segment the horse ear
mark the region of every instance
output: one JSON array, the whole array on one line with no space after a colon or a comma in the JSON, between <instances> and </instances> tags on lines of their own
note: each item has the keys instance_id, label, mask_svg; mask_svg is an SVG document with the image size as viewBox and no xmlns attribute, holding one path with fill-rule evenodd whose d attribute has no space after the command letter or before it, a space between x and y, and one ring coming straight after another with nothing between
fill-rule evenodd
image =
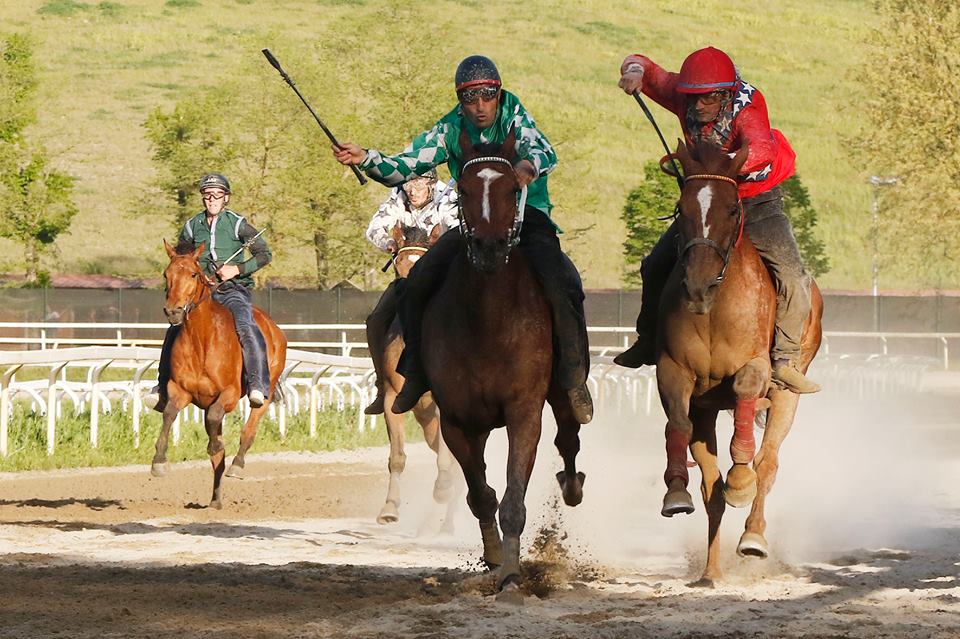
<instances>
[{"instance_id":1,"label":"horse ear","mask_svg":"<svg viewBox=\"0 0 960 639\"><path fill-rule=\"evenodd\" d=\"M402 229L400 220L398 221L392 229L391 234L393 239L396 243L399 248L401 246L405 238Z\"/></svg>"},{"instance_id":2,"label":"horse ear","mask_svg":"<svg viewBox=\"0 0 960 639\"><path fill-rule=\"evenodd\" d=\"M740 148L733 157L733 160L730 169L734 177L738 174L748 158L749 154L749 146L747 142L744 142Z\"/></svg>"},{"instance_id":3,"label":"horse ear","mask_svg":"<svg viewBox=\"0 0 960 639\"><path fill-rule=\"evenodd\" d=\"M501 154L507 159L513 162L516 156L516 129L514 125L512 125L501 147Z\"/></svg>"},{"instance_id":4,"label":"horse ear","mask_svg":"<svg viewBox=\"0 0 960 639\"><path fill-rule=\"evenodd\" d=\"M163 242L165 250L168 256L172 259L176 254L174 247L168 243L164 237Z\"/></svg>"},{"instance_id":5,"label":"horse ear","mask_svg":"<svg viewBox=\"0 0 960 639\"><path fill-rule=\"evenodd\" d=\"M191 256L194 259L199 260L200 254L201 256L205 247L205 242L201 242L193 252Z\"/></svg>"},{"instance_id":6,"label":"horse ear","mask_svg":"<svg viewBox=\"0 0 960 639\"><path fill-rule=\"evenodd\" d=\"M692 174L691 166L693 161L688 148L682 140L678 139L678 144L675 153L675 157L679 160L685 174Z\"/></svg>"},{"instance_id":7,"label":"horse ear","mask_svg":"<svg viewBox=\"0 0 960 639\"><path fill-rule=\"evenodd\" d=\"M434 245L439 238L442 232L441 225L436 223L431 229L428 242L429 246Z\"/></svg>"},{"instance_id":8,"label":"horse ear","mask_svg":"<svg viewBox=\"0 0 960 639\"><path fill-rule=\"evenodd\" d=\"M465 127L462 127L458 141L464 163L476 156L474 148L466 131Z\"/></svg>"}]
</instances>

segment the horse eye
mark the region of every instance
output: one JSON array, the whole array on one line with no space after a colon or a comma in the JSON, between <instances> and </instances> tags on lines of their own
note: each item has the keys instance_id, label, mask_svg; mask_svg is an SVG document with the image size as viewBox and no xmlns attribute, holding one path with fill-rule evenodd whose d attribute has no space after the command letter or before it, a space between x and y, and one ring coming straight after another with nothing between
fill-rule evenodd
<instances>
[{"instance_id":1,"label":"horse eye","mask_svg":"<svg viewBox=\"0 0 960 639\"><path fill-rule=\"evenodd\" d=\"M198 275L195 271L194 273L192 273L191 277L195 279L199 276Z\"/></svg>"}]
</instances>

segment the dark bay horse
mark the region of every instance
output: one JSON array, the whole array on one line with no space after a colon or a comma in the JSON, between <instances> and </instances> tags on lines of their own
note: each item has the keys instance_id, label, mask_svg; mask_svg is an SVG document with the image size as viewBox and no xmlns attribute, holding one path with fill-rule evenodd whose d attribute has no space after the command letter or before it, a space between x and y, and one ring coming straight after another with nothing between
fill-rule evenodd
<instances>
[{"instance_id":1,"label":"dark bay horse","mask_svg":"<svg viewBox=\"0 0 960 639\"><path fill-rule=\"evenodd\" d=\"M659 312L657 378L661 400L668 419L666 430L667 469L663 477L668 488L661 513L665 516L694 512L693 502L686 488L688 481L686 462L688 446L702 473L701 491L708 517L708 562L699 584L710 585L722 576L719 564L719 529L726 503L737 508L753 504L736 551L743 556L766 557L764 503L778 472L778 451L793 422L800 396L771 385L770 355L777 300L772 279L753 244L743 235L744 213L735 177L749 154L746 145L732 158L714 146L702 143L690 151L681 144L676 153L686 176L679 204L680 258L664 290ZM803 327L800 368L805 371L818 351L821 338L822 299L815 283L811 283L812 310ZM729 450L734 464L723 481L717 462L716 419L720 410L734 409L734 432ZM770 406L759 452L753 434L756 411Z\"/></svg>"},{"instance_id":2,"label":"dark bay horse","mask_svg":"<svg viewBox=\"0 0 960 639\"><path fill-rule=\"evenodd\" d=\"M544 402L549 399L559 428L555 443L565 463L558 476L566 504L573 506L581 502L584 475L576 470L575 459L580 447L579 425L572 412L567 394L552 380L553 355L551 314L546 297L520 250L516 250L522 221L522 195L513 169L516 139L512 129L501 148L488 144L475 149L464 132L459 139L464 165L459 179L462 245L439 291L429 300L423 320L424 344L422 358L440 414L443 438L461 466L468 488L467 503L479 522L486 564L501 567L497 586L504 598L519 598L520 568L519 562L520 540L526 517L524 499L540 436ZM497 520L498 502L496 492L487 484L484 450L491 429L505 426L509 445L506 490L499 505L499 523L504 535L501 543Z\"/></svg>"},{"instance_id":3,"label":"dark bay horse","mask_svg":"<svg viewBox=\"0 0 960 639\"><path fill-rule=\"evenodd\" d=\"M455 493L455 483L451 473L454 460L441 435L439 415L431 394L427 392L413 409L414 417L422 427L426 443L437 455L437 477L434 484L433 497L437 503L450 505L444 522L445 526L452 526L452 503ZM405 417L386 409L384 413L390 444L390 454L388 464L390 477L386 501L376 519L381 524L399 521L400 491L400 478L405 468L406 456L404 451L405 435ZM433 227L429 234L421 228L402 226L398 223L393 230L392 235L397 247L393 262L396 279L405 279L415 263L439 237L441 229L439 225ZM385 405L390 407L404 383L404 378L396 369L404 344L400 322L395 319L387 335L384 359L384 379Z\"/></svg>"},{"instance_id":4,"label":"dark bay horse","mask_svg":"<svg viewBox=\"0 0 960 639\"><path fill-rule=\"evenodd\" d=\"M152 464L152 473L158 477L167 473L166 455L170 427L182 408L191 403L206 411L204 421L209 440L207 449L214 471L213 492L210 507L221 509L221 481L225 466L225 452L222 439L222 423L226 414L234 410L244 393L242 379L243 359L231 312L211 299L211 291L198 260L203 250L203 244L190 252L179 253L164 240L164 246L171 260L164 272L167 290L164 308L171 325L183 324L170 353L170 378L166 390L168 399L163 412L162 428L156 443L156 452ZM270 390L262 407L252 409L241 432L240 444L227 476L240 476L244 465L244 457L254 440L258 423L266 412L275 392L285 363L286 339L275 323L261 309L254 307L254 318L266 341L270 381Z\"/></svg>"}]
</instances>

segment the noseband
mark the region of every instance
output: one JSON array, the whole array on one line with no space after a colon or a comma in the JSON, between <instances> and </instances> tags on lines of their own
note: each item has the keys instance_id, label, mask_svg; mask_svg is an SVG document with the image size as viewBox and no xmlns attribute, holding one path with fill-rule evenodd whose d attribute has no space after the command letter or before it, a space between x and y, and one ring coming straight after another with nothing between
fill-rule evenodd
<instances>
[{"instance_id":1,"label":"noseband","mask_svg":"<svg viewBox=\"0 0 960 639\"><path fill-rule=\"evenodd\" d=\"M725 250L720 247L718 243L709 238L694 238L687 242L678 254L681 262L690 248L697 245L705 245L717 252L723 261L723 266L715 281L717 285L723 282L734 250L738 246L743 234L745 218L742 200L738 197L738 233L736 237ZM736 189L739 185L736 180L727 176L712 174L696 174L684 177L684 183L693 179L724 181L732 184Z\"/></svg>"},{"instance_id":2,"label":"noseband","mask_svg":"<svg viewBox=\"0 0 960 639\"><path fill-rule=\"evenodd\" d=\"M507 262L511 250L518 245L523 222L527 190L525 185L521 190L511 230L507 237ZM460 220L459 227L462 235L467 241L467 248L468 258L473 262L472 247L472 241L475 236L475 230L468 225L463 210L462 198L458 198L458 216ZM461 169L461 173L472 165L484 163L494 163L507 164L513 172L513 164L505 158L494 156L481 156L467 161Z\"/></svg>"}]
</instances>

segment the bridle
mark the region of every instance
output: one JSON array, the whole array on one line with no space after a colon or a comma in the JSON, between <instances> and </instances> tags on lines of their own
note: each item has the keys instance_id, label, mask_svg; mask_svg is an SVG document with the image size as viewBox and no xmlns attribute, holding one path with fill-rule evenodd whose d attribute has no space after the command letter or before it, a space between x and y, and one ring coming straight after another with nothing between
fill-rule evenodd
<instances>
[{"instance_id":1,"label":"bridle","mask_svg":"<svg viewBox=\"0 0 960 639\"><path fill-rule=\"evenodd\" d=\"M716 242L709 238L695 238L688 241L679 252L679 258L682 262L688 250L697 245L705 245L717 252L723 261L723 266L715 281L717 285L724 281L726 272L730 262L734 249L738 246L743 234L745 218L742 200L738 196L737 204L738 210L738 232L736 237L725 250ZM694 179L721 181L727 182L738 188L737 180L727 176L715 174L695 174L684 177L684 183Z\"/></svg>"},{"instance_id":2,"label":"bridle","mask_svg":"<svg viewBox=\"0 0 960 639\"><path fill-rule=\"evenodd\" d=\"M518 197L517 209L514 215L513 225L507 237L507 252L506 261L508 261L510 252L519 244L524 215L525 205L527 194L527 187L523 186ZM475 230L469 227L463 211L462 198L458 198L458 216L460 220L459 227L462 235L467 241L467 250L468 258L473 262L473 240L475 236ZM461 174L470 166L483 163L492 163L507 164L513 171L513 164L505 158L494 156L480 156L467 161L461 168Z\"/></svg>"},{"instance_id":3,"label":"bridle","mask_svg":"<svg viewBox=\"0 0 960 639\"><path fill-rule=\"evenodd\" d=\"M198 267L197 275L198 285L186 304L173 309L174 312L178 311L182 312L182 319L180 323L173 325L178 326L186 320L187 315L204 301L206 296L211 296L219 287L223 282L213 286L207 284L202 271ZM164 308L165 315L169 316L170 313ZM209 295L205 296L205 292Z\"/></svg>"},{"instance_id":4,"label":"bridle","mask_svg":"<svg viewBox=\"0 0 960 639\"><path fill-rule=\"evenodd\" d=\"M397 266L397 260L400 256L402 254L406 252L413 252L418 254L421 256L427 252L428 247L420 246L405 246L400 248L392 255L391 262L394 269L395 275L399 277Z\"/></svg>"}]
</instances>

